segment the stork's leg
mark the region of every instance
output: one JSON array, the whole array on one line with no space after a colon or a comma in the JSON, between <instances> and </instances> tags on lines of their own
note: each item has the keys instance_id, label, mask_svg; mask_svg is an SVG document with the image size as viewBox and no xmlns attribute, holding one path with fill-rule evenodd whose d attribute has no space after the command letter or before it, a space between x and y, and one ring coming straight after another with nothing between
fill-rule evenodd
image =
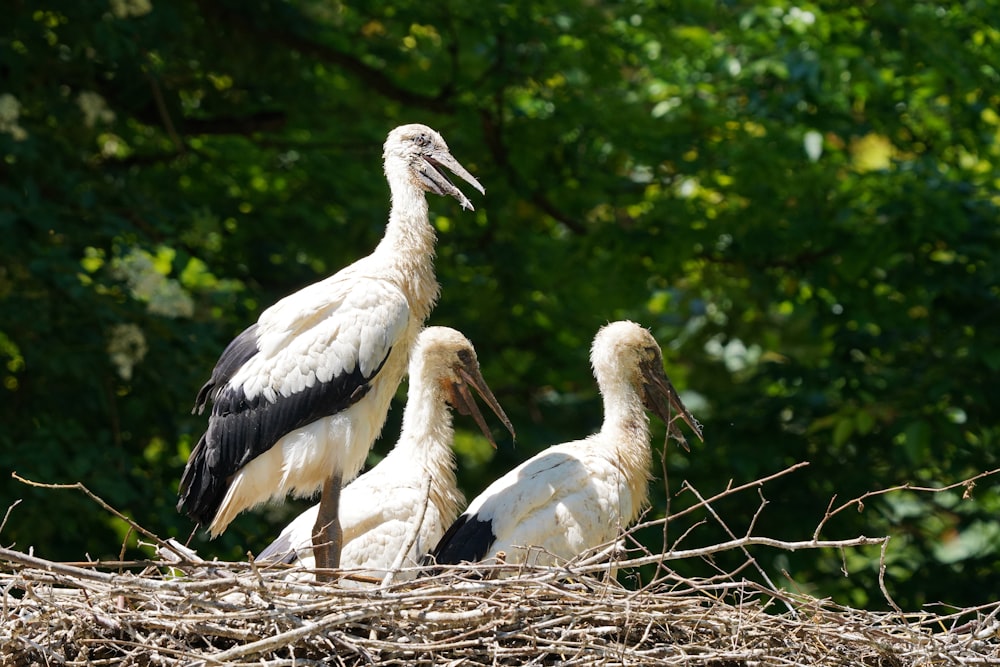
<instances>
[{"instance_id":1,"label":"stork's leg","mask_svg":"<svg viewBox=\"0 0 1000 667\"><path fill-rule=\"evenodd\" d=\"M313 529L313 551L317 569L339 569L342 546L342 531L339 519L339 502L341 490L342 476L339 472L326 480L322 489L317 519ZM321 574L318 578L325 580L335 579L329 574Z\"/></svg>"}]
</instances>

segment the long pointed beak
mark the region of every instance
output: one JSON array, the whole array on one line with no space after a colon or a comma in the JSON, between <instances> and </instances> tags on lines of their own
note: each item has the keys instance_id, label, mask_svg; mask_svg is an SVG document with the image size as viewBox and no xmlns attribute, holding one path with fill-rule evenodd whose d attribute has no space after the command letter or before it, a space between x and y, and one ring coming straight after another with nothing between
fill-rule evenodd
<instances>
[{"instance_id":1,"label":"long pointed beak","mask_svg":"<svg viewBox=\"0 0 1000 667\"><path fill-rule=\"evenodd\" d=\"M429 190L436 194L444 196L449 195L455 197L460 203L463 209L474 210L472 203L449 179L441 167L445 167L478 190L481 194L485 194L485 189L448 151L440 150L423 157L424 164L419 172L422 180Z\"/></svg>"},{"instance_id":2,"label":"long pointed beak","mask_svg":"<svg viewBox=\"0 0 1000 667\"><path fill-rule=\"evenodd\" d=\"M461 381L451 384L453 407L462 414L471 415L489 442L495 449L497 445L481 413L471 392L470 387L476 390L484 401L502 422L512 436L516 438L513 426L497 400L483 378L475 359L462 359L462 365L457 368Z\"/></svg>"},{"instance_id":3,"label":"long pointed beak","mask_svg":"<svg viewBox=\"0 0 1000 667\"><path fill-rule=\"evenodd\" d=\"M667 436L676 440L686 451L691 451L687 441L676 423L678 417L682 420L692 429L699 440L703 441L702 426L693 416L683 403L675 389L659 363L652 363L643 369L646 382L644 384L645 395L644 402L647 408L656 414L667 425L668 431Z\"/></svg>"}]
</instances>

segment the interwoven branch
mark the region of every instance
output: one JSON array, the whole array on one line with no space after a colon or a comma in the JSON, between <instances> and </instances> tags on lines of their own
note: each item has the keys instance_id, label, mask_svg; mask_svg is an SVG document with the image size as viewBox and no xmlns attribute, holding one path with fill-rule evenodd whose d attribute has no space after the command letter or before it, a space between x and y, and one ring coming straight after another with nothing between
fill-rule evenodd
<instances>
[{"instance_id":1,"label":"interwoven branch","mask_svg":"<svg viewBox=\"0 0 1000 667\"><path fill-rule=\"evenodd\" d=\"M1000 665L1000 601L944 614L905 613L892 603L882 577L880 584L892 612L863 611L775 587L753 556L758 550L848 549L877 544L884 558L888 537L787 541L731 531L711 507L716 498L740 491L754 492L766 504L760 489L771 476L708 498L690 488L711 519L723 525L733 539L717 544L680 549L678 540L662 554L634 546L631 534L556 568L506 564L424 568L416 580L385 583L366 590L289 579L287 567L203 561L186 553L181 561L167 540L153 539L169 560L64 564L9 549L0 549L0 665L243 665L382 664L767 665ZM685 559L710 559L724 552L740 556L741 565L706 578L684 577L667 566ZM638 588L624 586L608 572L656 564L657 576Z\"/></svg>"}]
</instances>

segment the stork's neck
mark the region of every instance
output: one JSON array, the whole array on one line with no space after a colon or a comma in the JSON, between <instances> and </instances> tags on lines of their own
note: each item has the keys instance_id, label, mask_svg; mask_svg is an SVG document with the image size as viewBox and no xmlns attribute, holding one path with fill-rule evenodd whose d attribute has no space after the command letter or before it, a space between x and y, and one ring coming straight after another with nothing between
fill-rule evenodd
<instances>
[{"instance_id":1,"label":"stork's neck","mask_svg":"<svg viewBox=\"0 0 1000 667\"><path fill-rule=\"evenodd\" d=\"M642 441L645 449L649 438L649 420L638 389L633 384L622 378L602 378L599 384L603 402L604 414L604 423L602 427L602 432L612 432L623 435L627 434L631 436L629 440L636 439Z\"/></svg>"},{"instance_id":2,"label":"stork's neck","mask_svg":"<svg viewBox=\"0 0 1000 667\"><path fill-rule=\"evenodd\" d=\"M418 462L429 469L447 470L454 476L453 467L454 456L451 447L454 436L451 411L444 399L442 387L435 382L422 382L411 377L410 385L407 391L407 401L402 415L401 436L391 454L398 452L409 461Z\"/></svg>"},{"instance_id":3,"label":"stork's neck","mask_svg":"<svg viewBox=\"0 0 1000 667\"><path fill-rule=\"evenodd\" d=\"M425 320L438 297L439 289L434 273L434 259L436 236L428 215L428 206L424 192L405 179L393 176L391 171L387 169L391 191L392 203L385 235L374 252L384 260L385 265L409 298L414 314L421 323Z\"/></svg>"},{"instance_id":4,"label":"stork's neck","mask_svg":"<svg viewBox=\"0 0 1000 667\"><path fill-rule=\"evenodd\" d=\"M454 454L452 448L454 436L451 410L445 402L441 387L434 381L423 383L412 379L403 413L400 439L386 458L394 458L394 465L404 466L399 474L420 478L422 486L426 482L429 497L442 514L450 517L449 522L457 515L464 500L457 488Z\"/></svg>"},{"instance_id":5,"label":"stork's neck","mask_svg":"<svg viewBox=\"0 0 1000 667\"><path fill-rule=\"evenodd\" d=\"M600 436L610 449L616 465L620 468L632 491L633 507L628 509L633 520L647 500L651 460L649 419L640 396L634 387L624 382L601 383L605 417Z\"/></svg>"}]
</instances>

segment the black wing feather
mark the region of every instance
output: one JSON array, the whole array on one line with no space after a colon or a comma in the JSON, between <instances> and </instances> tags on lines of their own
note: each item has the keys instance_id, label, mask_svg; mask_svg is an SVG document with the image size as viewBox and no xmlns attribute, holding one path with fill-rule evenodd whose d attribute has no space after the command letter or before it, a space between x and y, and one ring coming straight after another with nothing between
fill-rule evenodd
<instances>
[{"instance_id":1,"label":"black wing feather","mask_svg":"<svg viewBox=\"0 0 1000 667\"><path fill-rule=\"evenodd\" d=\"M492 521L478 519L477 515L462 514L447 530L431 553L431 561L440 564L458 564L462 562L479 562L484 558L497 539L492 528Z\"/></svg>"},{"instance_id":2,"label":"black wing feather","mask_svg":"<svg viewBox=\"0 0 1000 667\"><path fill-rule=\"evenodd\" d=\"M198 392L192 413L202 413L209 400L215 401L218 393L244 364L259 352L257 345L257 331L258 325L255 323L243 331L227 345L216 364L209 379Z\"/></svg>"},{"instance_id":3,"label":"black wing feather","mask_svg":"<svg viewBox=\"0 0 1000 667\"><path fill-rule=\"evenodd\" d=\"M244 362L256 355L254 327L250 327L227 346L210 379L198 394L201 406L209 397L215 400L208 428L192 452L180 482L178 509L202 525L208 525L216 514L234 474L247 463L269 449L284 436L321 418L338 413L360 400L370 390L370 381L380 372L392 348L369 376L365 377L357 364L353 371L339 375L326 382L316 382L313 386L286 397L279 395L273 403L260 394L249 400L241 387L231 387L226 384ZM254 353L248 352L252 341Z\"/></svg>"}]
</instances>

